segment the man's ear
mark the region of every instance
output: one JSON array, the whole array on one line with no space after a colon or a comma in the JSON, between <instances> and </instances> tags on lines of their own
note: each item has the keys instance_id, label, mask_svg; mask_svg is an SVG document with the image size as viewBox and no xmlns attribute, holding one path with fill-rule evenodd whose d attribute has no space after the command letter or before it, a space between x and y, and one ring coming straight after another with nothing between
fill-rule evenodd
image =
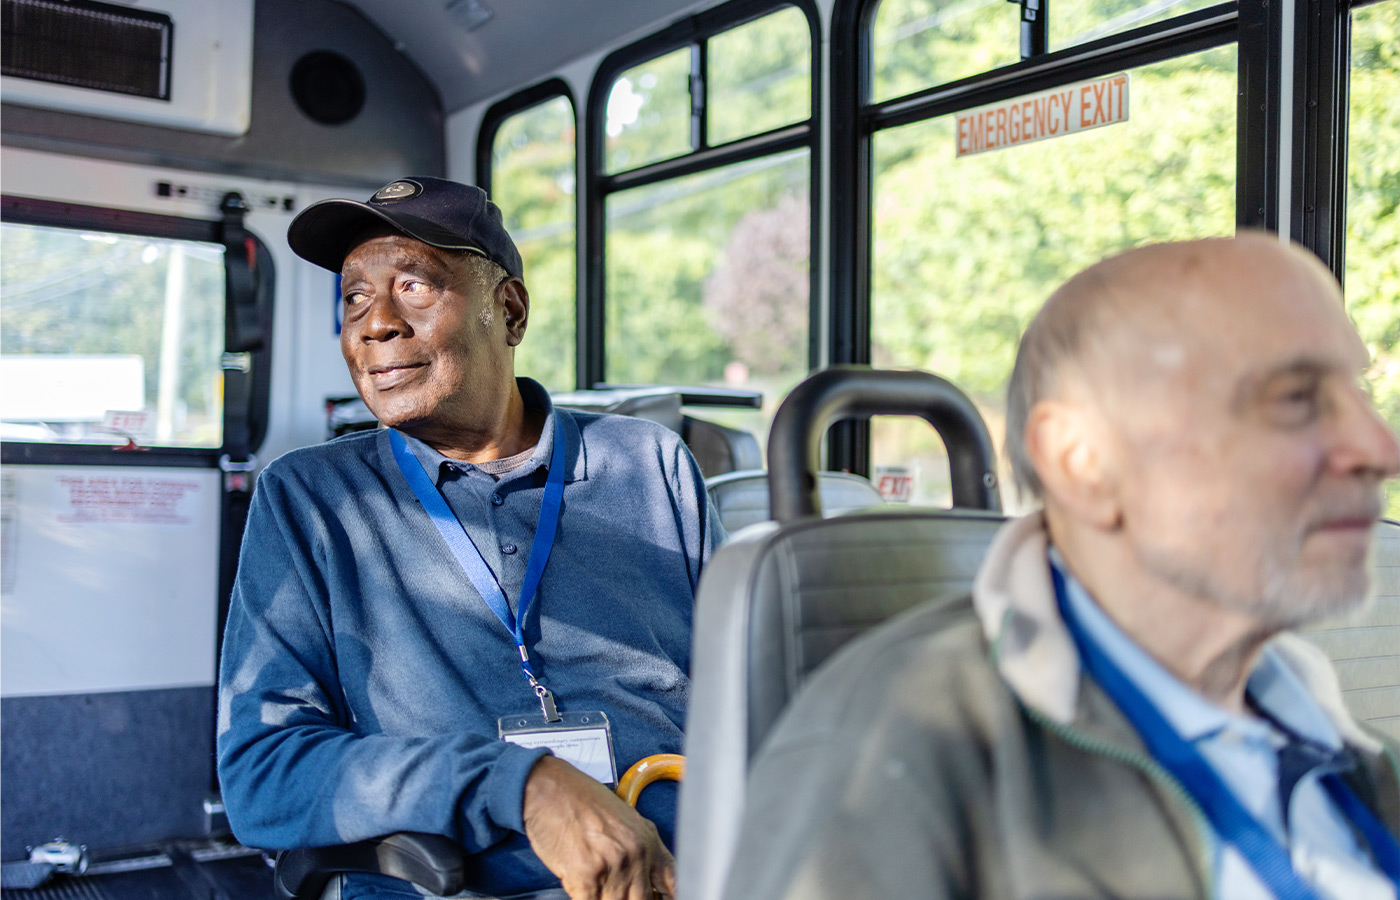
<instances>
[{"instance_id":1,"label":"man's ear","mask_svg":"<svg viewBox=\"0 0 1400 900\"><path fill-rule=\"evenodd\" d=\"M1038 402L1030 411L1025 434L1026 452L1043 486L1046 498L1055 502L1070 515L1094 527L1107 530L1117 528L1121 521L1121 508L1117 494L1117 443L1108 424L1097 412L1076 404L1057 400Z\"/></svg>"},{"instance_id":2,"label":"man's ear","mask_svg":"<svg viewBox=\"0 0 1400 900\"><path fill-rule=\"evenodd\" d=\"M527 328L530 302L528 292L522 280L516 277L509 277L497 286L496 293L503 306L503 313L508 345L514 347L521 343Z\"/></svg>"}]
</instances>

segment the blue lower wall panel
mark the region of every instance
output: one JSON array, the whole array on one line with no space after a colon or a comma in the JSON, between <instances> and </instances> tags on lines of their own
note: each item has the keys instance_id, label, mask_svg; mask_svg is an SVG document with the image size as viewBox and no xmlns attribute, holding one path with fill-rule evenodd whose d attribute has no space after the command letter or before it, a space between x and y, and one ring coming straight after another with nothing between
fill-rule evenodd
<instances>
[{"instance_id":1,"label":"blue lower wall panel","mask_svg":"<svg viewBox=\"0 0 1400 900\"><path fill-rule=\"evenodd\" d=\"M6 861L25 858L25 847L60 837L98 849L123 847L204 834L203 800L212 788L215 698L213 685L204 687L35 697L11 697L0 700L0 858Z\"/></svg>"}]
</instances>

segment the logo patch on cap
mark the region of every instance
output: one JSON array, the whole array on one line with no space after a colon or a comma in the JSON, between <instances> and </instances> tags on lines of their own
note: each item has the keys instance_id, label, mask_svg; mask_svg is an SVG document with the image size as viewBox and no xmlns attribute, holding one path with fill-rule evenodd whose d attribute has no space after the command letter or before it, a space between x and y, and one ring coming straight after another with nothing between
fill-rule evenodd
<instances>
[{"instance_id":1,"label":"logo patch on cap","mask_svg":"<svg viewBox=\"0 0 1400 900\"><path fill-rule=\"evenodd\" d=\"M371 202L378 201L382 202L408 199L422 192L423 188L415 182L404 180L400 180L391 183L378 190L371 198Z\"/></svg>"}]
</instances>

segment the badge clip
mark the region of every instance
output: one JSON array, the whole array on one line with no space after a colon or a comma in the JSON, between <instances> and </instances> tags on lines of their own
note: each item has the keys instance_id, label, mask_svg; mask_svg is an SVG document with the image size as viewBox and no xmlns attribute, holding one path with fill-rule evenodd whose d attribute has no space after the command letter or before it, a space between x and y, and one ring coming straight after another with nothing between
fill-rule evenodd
<instances>
[{"instance_id":1,"label":"badge clip","mask_svg":"<svg viewBox=\"0 0 1400 900\"><path fill-rule=\"evenodd\" d=\"M560 721L561 717L557 709L557 705L551 692L541 684L536 681L533 685L541 706L545 721L550 724Z\"/></svg>"}]
</instances>

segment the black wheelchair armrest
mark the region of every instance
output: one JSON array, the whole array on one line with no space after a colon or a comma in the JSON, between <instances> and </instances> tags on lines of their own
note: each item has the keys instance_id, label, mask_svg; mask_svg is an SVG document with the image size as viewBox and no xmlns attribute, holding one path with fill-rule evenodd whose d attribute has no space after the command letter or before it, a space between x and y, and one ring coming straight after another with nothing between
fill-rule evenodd
<instances>
[{"instance_id":1,"label":"black wheelchair armrest","mask_svg":"<svg viewBox=\"0 0 1400 900\"><path fill-rule=\"evenodd\" d=\"M413 882L435 895L457 894L465 888L465 850L452 840L440 835L410 832L401 832L352 844L282 851L277 855L274 876L277 893L284 900L317 900L331 877L341 872L363 872L380 874Z\"/></svg>"}]
</instances>

